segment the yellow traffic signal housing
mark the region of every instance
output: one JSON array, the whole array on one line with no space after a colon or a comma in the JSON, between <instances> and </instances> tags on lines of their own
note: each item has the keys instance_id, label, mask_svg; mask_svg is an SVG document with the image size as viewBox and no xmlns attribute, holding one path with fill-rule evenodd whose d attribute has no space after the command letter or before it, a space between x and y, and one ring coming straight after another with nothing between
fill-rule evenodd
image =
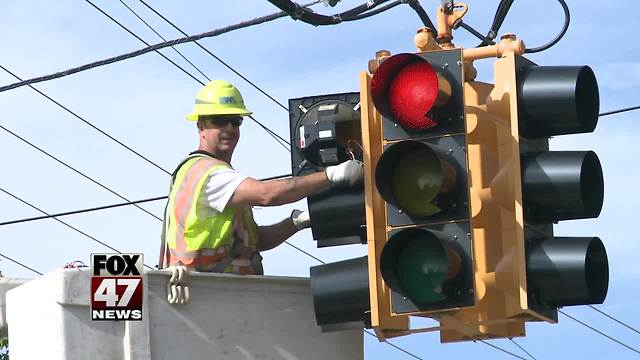
<instances>
[{"instance_id":1,"label":"yellow traffic signal housing","mask_svg":"<svg viewBox=\"0 0 640 360\"><path fill-rule=\"evenodd\" d=\"M475 49L438 49L417 54L402 54L379 59L373 64L381 63L372 75L361 73L362 128L365 168L365 193L371 315L372 325L380 339L413 333L439 330L442 342L521 336L525 334L525 321L557 321L557 306L601 303L606 295L608 283L608 264L604 247L599 238L558 238L553 236L553 221L599 216L603 197L602 170L594 152L548 152L548 136L594 131L598 112L598 93L595 78L588 67L540 67L521 57L524 45L508 35L497 46ZM494 84L472 81L473 76L465 77L465 69L473 69L470 61L497 55ZM437 328L411 329L408 324L408 315L432 317L441 323Z\"/></svg>"},{"instance_id":2,"label":"yellow traffic signal housing","mask_svg":"<svg viewBox=\"0 0 640 360\"><path fill-rule=\"evenodd\" d=\"M462 50L456 49L416 54L399 54L384 60L372 76L367 73L361 74L361 108L365 171L365 192L367 235L369 250L369 277L372 325L380 338L408 333L408 315L427 316L474 305L473 275L464 115Z\"/></svg>"},{"instance_id":3,"label":"yellow traffic signal housing","mask_svg":"<svg viewBox=\"0 0 640 360\"><path fill-rule=\"evenodd\" d=\"M508 52L495 62L495 85L469 81L465 86L465 103L469 164L472 222L473 226L476 306L471 309L464 309L445 318L442 324L470 324L474 331L441 330L441 341L446 342L482 338L524 336L524 321L540 321L557 322L557 306L599 303L604 301L608 285L608 264L604 247L599 238L553 238L553 221L597 217L602 206L603 196L602 168L594 152L549 152L548 136L594 131L598 114L598 90L595 78L589 67L539 67L513 52Z\"/></svg>"}]
</instances>

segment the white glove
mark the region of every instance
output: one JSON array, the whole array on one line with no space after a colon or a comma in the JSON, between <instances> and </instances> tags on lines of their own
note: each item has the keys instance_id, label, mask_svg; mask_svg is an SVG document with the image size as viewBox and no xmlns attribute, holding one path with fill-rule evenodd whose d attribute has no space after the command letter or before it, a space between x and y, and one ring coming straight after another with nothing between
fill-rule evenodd
<instances>
[{"instance_id":1,"label":"white glove","mask_svg":"<svg viewBox=\"0 0 640 360\"><path fill-rule=\"evenodd\" d=\"M297 230L302 230L306 228L310 227L311 223L310 219L310 215L308 211L303 211L295 209L291 214L291 219L293 223Z\"/></svg>"},{"instance_id":2,"label":"white glove","mask_svg":"<svg viewBox=\"0 0 640 360\"><path fill-rule=\"evenodd\" d=\"M347 185L345 184L353 185L363 178L364 172L363 167L363 163L357 160L348 160L338 165L330 166L325 169L325 172L332 186L335 185Z\"/></svg>"}]
</instances>

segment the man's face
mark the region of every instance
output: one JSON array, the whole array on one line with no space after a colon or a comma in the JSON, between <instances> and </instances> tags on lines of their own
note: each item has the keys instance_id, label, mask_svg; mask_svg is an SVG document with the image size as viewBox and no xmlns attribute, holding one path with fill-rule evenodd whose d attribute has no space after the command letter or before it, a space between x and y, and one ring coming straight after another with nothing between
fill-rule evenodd
<instances>
[{"instance_id":1,"label":"man's face","mask_svg":"<svg viewBox=\"0 0 640 360\"><path fill-rule=\"evenodd\" d=\"M232 154L235 147L239 139L240 132L239 127L242 122L242 117L237 115L225 115L223 116L201 116L198 122L198 126L202 140L213 154L219 155Z\"/></svg>"}]
</instances>

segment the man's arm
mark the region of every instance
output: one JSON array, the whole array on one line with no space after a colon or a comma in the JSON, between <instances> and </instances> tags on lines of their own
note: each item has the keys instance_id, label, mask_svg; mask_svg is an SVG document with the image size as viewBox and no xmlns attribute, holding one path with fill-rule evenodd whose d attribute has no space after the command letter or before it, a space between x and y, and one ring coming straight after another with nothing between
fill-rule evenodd
<instances>
[{"instance_id":1,"label":"man's arm","mask_svg":"<svg viewBox=\"0 0 640 360\"><path fill-rule=\"evenodd\" d=\"M278 223L266 226L259 226L257 229L257 234L259 241L259 251L265 251L274 248L282 243L298 231L299 230L295 227L291 218L287 218Z\"/></svg>"},{"instance_id":2,"label":"man's arm","mask_svg":"<svg viewBox=\"0 0 640 360\"><path fill-rule=\"evenodd\" d=\"M303 176L269 181L260 181L252 178L248 178L241 182L230 199L227 205L236 206L242 206L246 205L255 206L274 206L292 203L301 199L311 194L321 191L329 186L329 181L324 171Z\"/></svg>"},{"instance_id":3,"label":"man's arm","mask_svg":"<svg viewBox=\"0 0 640 360\"><path fill-rule=\"evenodd\" d=\"M362 179L363 171L361 163L354 160L350 160L335 166L328 167L325 171L313 173L308 175L278 180L264 181L256 180L252 178L248 178L241 182L229 200L228 205L235 206L274 206L292 203L322 190L331 185L353 184Z\"/></svg>"}]
</instances>

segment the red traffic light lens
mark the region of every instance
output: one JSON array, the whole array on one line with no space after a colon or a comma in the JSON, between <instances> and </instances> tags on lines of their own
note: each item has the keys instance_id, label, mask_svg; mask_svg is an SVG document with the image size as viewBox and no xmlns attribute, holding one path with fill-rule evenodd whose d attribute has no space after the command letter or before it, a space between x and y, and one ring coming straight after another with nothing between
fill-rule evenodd
<instances>
[{"instance_id":1,"label":"red traffic light lens","mask_svg":"<svg viewBox=\"0 0 640 360\"><path fill-rule=\"evenodd\" d=\"M407 129L415 131L425 130L438 125L438 119L430 115L430 111L435 107L443 105L451 94L450 84L443 77L438 75L430 63L421 57L413 54L399 54L384 60L374 74L371 83L372 99L376 108L380 113L398 123Z\"/></svg>"},{"instance_id":2,"label":"red traffic light lens","mask_svg":"<svg viewBox=\"0 0 640 360\"><path fill-rule=\"evenodd\" d=\"M391 82L389 89L389 104L391 113L394 119L402 125L410 129L421 130L431 128L437 125L436 121L427 115L428 111L433 107L438 94L438 81L435 72L429 63L423 61L410 64L400 70Z\"/></svg>"}]
</instances>

